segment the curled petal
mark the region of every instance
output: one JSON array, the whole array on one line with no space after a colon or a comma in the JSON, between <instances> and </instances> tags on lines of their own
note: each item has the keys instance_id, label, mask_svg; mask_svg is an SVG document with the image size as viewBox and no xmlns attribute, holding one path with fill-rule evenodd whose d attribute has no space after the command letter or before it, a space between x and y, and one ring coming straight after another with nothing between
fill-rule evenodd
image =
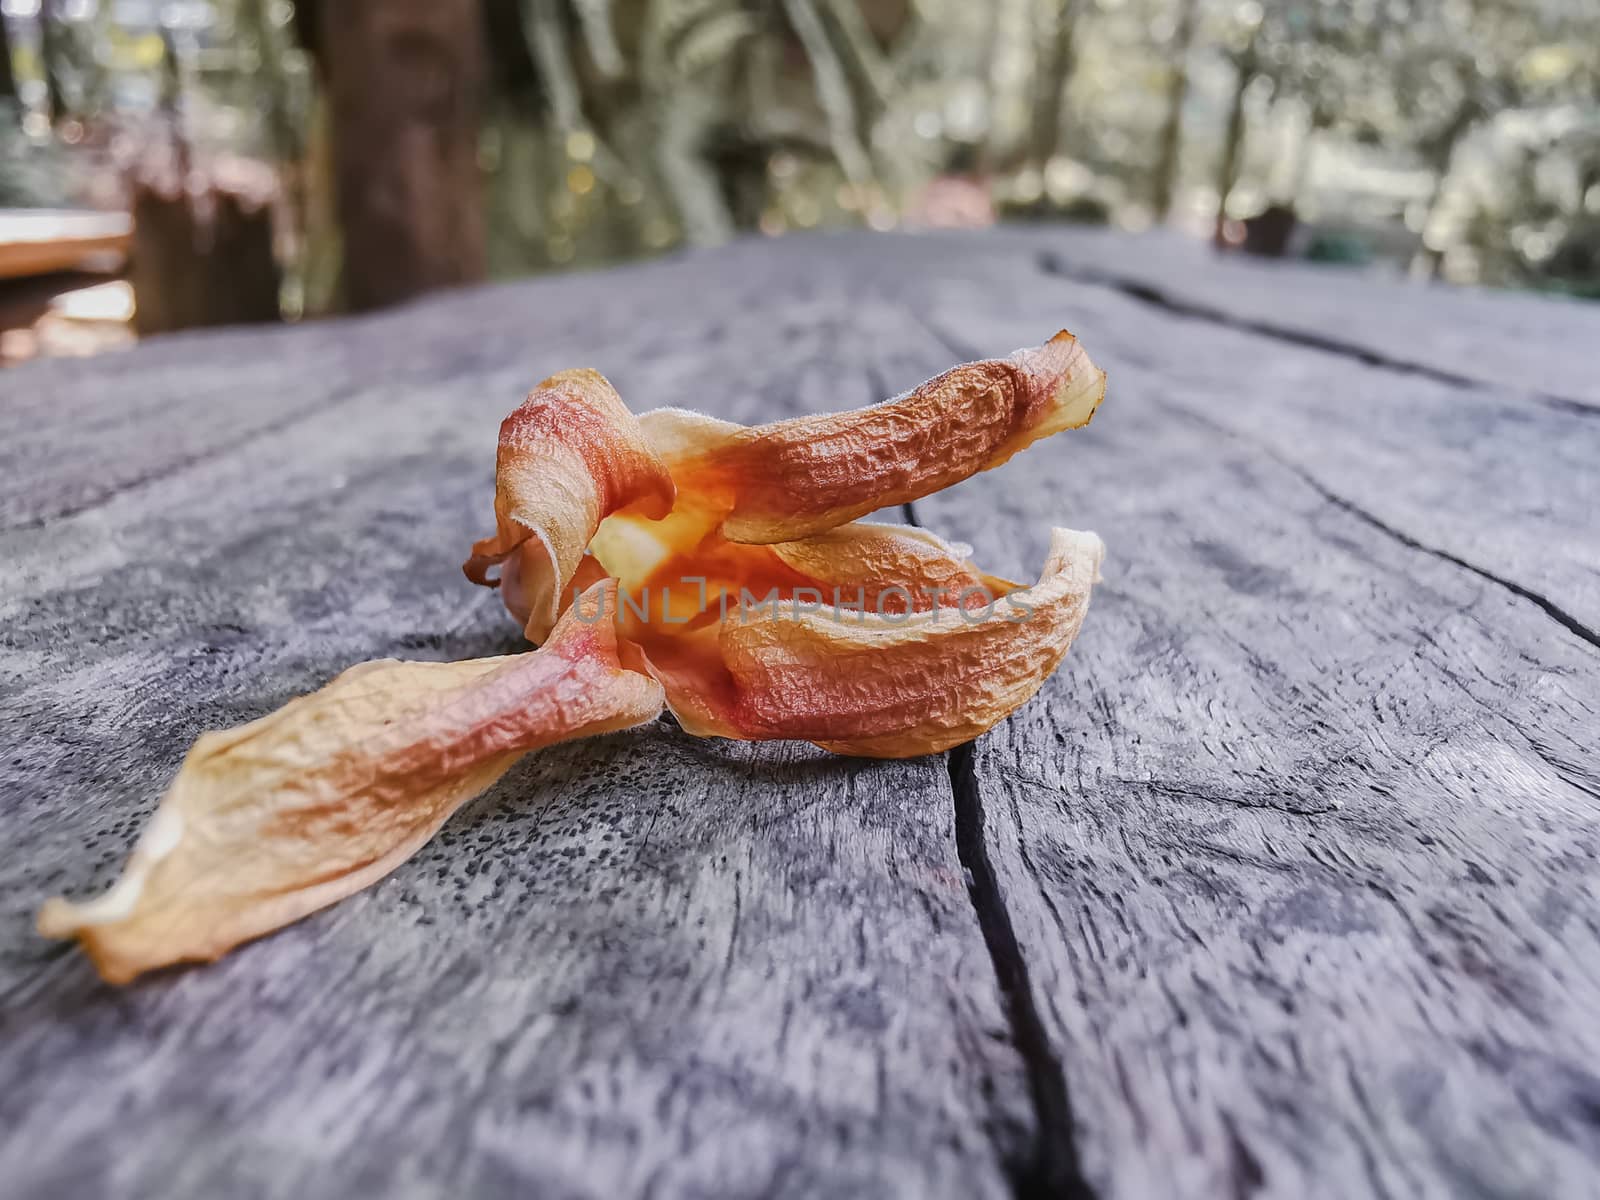
<instances>
[{"instance_id":1,"label":"curled petal","mask_svg":"<svg viewBox=\"0 0 1600 1200\"><path fill-rule=\"evenodd\" d=\"M876 757L907 757L940 751L977 737L1031 698L1066 654L1083 621L1105 548L1096 534L1057 529L1039 583L1007 594L986 610L941 606L930 611L898 614L837 614L824 607L773 606L761 613L744 612L676 639L660 638L643 643L652 669L665 684L670 705L689 732L752 740L779 738L805 739L838 753Z\"/></svg>"},{"instance_id":2,"label":"curled petal","mask_svg":"<svg viewBox=\"0 0 1600 1200\"><path fill-rule=\"evenodd\" d=\"M825 531L881 508L918 499L1002 463L1038 439L1089 422L1105 393L1105 378L1072 335L1064 331L1041 347L958 366L896 399L847 413L805 417L747 428L676 410L659 410L641 419L647 439L668 463L681 493L692 496L727 540L746 543L777 543Z\"/></svg>"},{"instance_id":3,"label":"curled petal","mask_svg":"<svg viewBox=\"0 0 1600 1200\"><path fill-rule=\"evenodd\" d=\"M322 689L244 727L199 738L133 852L121 879L102 897L82 904L52 899L39 912L39 929L49 937L78 938L106 980L121 983L153 968L183 961L213 960L233 947L299 919L375 882L416 852L459 806L485 790L526 752L556 742L629 728L654 718L664 697L658 682L621 664L611 621L583 622L614 585L604 584L583 596L540 651L453 663L378 661L351 668Z\"/></svg>"},{"instance_id":4,"label":"curled petal","mask_svg":"<svg viewBox=\"0 0 1600 1200\"><path fill-rule=\"evenodd\" d=\"M613 512L632 507L655 518L667 514L676 493L667 467L646 442L639 424L604 377L592 370L573 370L545 379L501 425L496 472L496 535L476 543L463 569L472 581L494 587L488 571L500 564L506 605L524 624L530 641L543 642L560 614L560 597L580 567L584 551L602 520Z\"/></svg>"}]
</instances>

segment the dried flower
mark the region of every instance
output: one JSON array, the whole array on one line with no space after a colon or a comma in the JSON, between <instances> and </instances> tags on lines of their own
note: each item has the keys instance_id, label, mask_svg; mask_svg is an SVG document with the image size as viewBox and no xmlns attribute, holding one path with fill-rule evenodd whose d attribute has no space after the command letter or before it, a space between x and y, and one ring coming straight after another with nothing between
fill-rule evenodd
<instances>
[{"instance_id":1,"label":"dried flower","mask_svg":"<svg viewBox=\"0 0 1600 1200\"><path fill-rule=\"evenodd\" d=\"M198 739L112 890L86 904L51 899L38 915L41 933L79 939L105 979L119 983L164 964L213 958L369 885L407 859L464 803L486 789L524 753L556 742L638 726L669 707L690 734L747 739L803 739L840 753L898 758L936 752L978 736L1030 698L1060 662L1081 626L1104 549L1096 535L1057 529L1039 582L1027 587L982 573L960 548L919 529L856 520L879 509L916 500L1003 462L1041 437L1087 423L1104 395L1105 377L1066 332L1038 348L957 367L899 398L864 409L748 428L675 409L634 417L599 373L573 370L548 379L501 425L493 536L475 544L464 570L473 581L497 587L537 651L449 664L384 660L353 667L322 689L244 727Z\"/></svg>"}]
</instances>

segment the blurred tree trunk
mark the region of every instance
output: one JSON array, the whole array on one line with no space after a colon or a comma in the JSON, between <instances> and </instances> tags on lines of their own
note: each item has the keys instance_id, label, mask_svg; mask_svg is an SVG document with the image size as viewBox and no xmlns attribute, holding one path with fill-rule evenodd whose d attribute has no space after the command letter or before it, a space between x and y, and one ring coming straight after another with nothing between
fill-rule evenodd
<instances>
[{"instance_id":1,"label":"blurred tree trunk","mask_svg":"<svg viewBox=\"0 0 1600 1200\"><path fill-rule=\"evenodd\" d=\"M860 136L861 122L856 96L851 87L848 70L833 45L815 0L783 0L783 9L810 62L817 93L827 121L833 151L846 177L860 193L875 182L875 173Z\"/></svg>"},{"instance_id":2,"label":"blurred tree trunk","mask_svg":"<svg viewBox=\"0 0 1600 1200\"><path fill-rule=\"evenodd\" d=\"M1160 151L1155 175L1154 210L1157 218L1163 220L1170 218L1175 198L1182 148L1182 116L1189 89L1188 58L1195 32L1198 0L1180 0L1180 11L1171 54L1172 69L1167 98L1167 109L1160 140Z\"/></svg>"},{"instance_id":3,"label":"blurred tree trunk","mask_svg":"<svg viewBox=\"0 0 1600 1200\"><path fill-rule=\"evenodd\" d=\"M285 35L276 28L270 0L245 0L239 6L236 19L242 31L248 31L258 50L259 64L254 72L243 79L249 88L248 95L260 98L265 110L265 126L273 160L281 166L299 162L304 156L306 138L291 108L289 74L284 61Z\"/></svg>"},{"instance_id":4,"label":"blurred tree trunk","mask_svg":"<svg viewBox=\"0 0 1600 1200\"><path fill-rule=\"evenodd\" d=\"M1034 88L1030 143L1030 160L1042 169L1058 151L1061 137L1061 116L1075 64L1075 27L1079 13L1077 0L1051 0L1049 14L1040 33L1041 52Z\"/></svg>"},{"instance_id":5,"label":"blurred tree trunk","mask_svg":"<svg viewBox=\"0 0 1600 1200\"><path fill-rule=\"evenodd\" d=\"M257 163L212 157L198 164L184 125L185 95L193 70L192 43L180 43L165 30L160 109L169 141L165 150L149 145L129 183L134 228L129 276L135 295L135 326L141 336L207 326L278 321L281 276L275 254L273 212L277 189L271 169Z\"/></svg>"},{"instance_id":6,"label":"blurred tree trunk","mask_svg":"<svg viewBox=\"0 0 1600 1200\"><path fill-rule=\"evenodd\" d=\"M334 157L331 137L329 109L325 96L318 95L313 98L301 179L304 208L304 244L298 266L299 303L301 315L324 316L343 310L342 287L343 255L342 235L338 220Z\"/></svg>"},{"instance_id":7,"label":"blurred tree trunk","mask_svg":"<svg viewBox=\"0 0 1600 1200\"><path fill-rule=\"evenodd\" d=\"M997 128L1003 93L1001 74L1002 53L1005 45L1004 24L1008 0L992 0L988 13L983 56L983 86L985 110L985 124L981 143L978 148L977 170L980 175L985 177L993 172L997 158L998 142Z\"/></svg>"},{"instance_id":8,"label":"blurred tree trunk","mask_svg":"<svg viewBox=\"0 0 1600 1200\"><path fill-rule=\"evenodd\" d=\"M1237 76L1224 138L1222 157L1219 164L1217 188L1218 196L1213 241L1219 246L1225 245L1224 227L1227 221L1228 205L1240 172L1246 123L1246 95L1256 76L1255 39L1253 34L1248 44L1236 60Z\"/></svg>"},{"instance_id":9,"label":"blurred tree trunk","mask_svg":"<svg viewBox=\"0 0 1600 1200\"><path fill-rule=\"evenodd\" d=\"M58 10L60 0L41 0L37 12L37 20L41 65L46 91L46 115L52 124L61 120L66 114L67 105L62 73L65 55L64 34Z\"/></svg>"},{"instance_id":10,"label":"blurred tree trunk","mask_svg":"<svg viewBox=\"0 0 1600 1200\"><path fill-rule=\"evenodd\" d=\"M485 77L485 45L479 0L336 0L318 5L317 48L329 95L339 213L344 245L343 293L351 310L371 309L399 302L432 289L479 280L485 276L485 219L478 153L480 103Z\"/></svg>"},{"instance_id":11,"label":"blurred tree trunk","mask_svg":"<svg viewBox=\"0 0 1600 1200\"><path fill-rule=\"evenodd\" d=\"M169 29L163 28L161 35L163 45L162 68L158 105L172 147L177 181L173 186L179 190L185 189L193 164L193 155L185 120L186 105L184 97L192 65L187 59L187 51L179 46Z\"/></svg>"},{"instance_id":12,"label":"blurred tree trunk","mask_svg":"<svg viewBox=\"0 0 1600 1200\"><path fill-rule=\"evenodd\" d=\"M825 12L837 30L844 61L858 97L858 136L867 146L872 144L876 124L890 104L895 88L895 81L892 68L876 39L858 0L830 0Z\"/></svg>"},{"instance_id":13,"label":"blurred tree trunk","mask_svg":"<svg viewBox=\"0 0 1600 1200\"><path fill-rule=\"evenodd\" d=\"M7 25L4 20L0 18L0 101L8 101L15 102L18 98Z\"/></svg>"},{"instance_id":14,"label":"blurred tree trunk","mask_svg":"<svg viewBox=\"0 0 1600 1200\"><path fill-rule=\"evenodd\" d=\"M1458 147L1474 127L1480 111L1474 104L1467 102L1460 105L1440 132L1425 144L1424 153L1433 170L1433 179L1419 234L1419 243L1410 265L1412 277L1430 280L1436 277L1443 255L1442 247L1428 243L1428 234L1443 206Z\"/></svg>"},{"instance_id":15,"label":"blurred tree trunk","mask_svg":"<svg viewBox=\"0 0 1600 1200\"><path fill-rule=\"evenodd\" d=\"M274 197L270 172L235 162L193 176L154 168L131 181L134 224L130 277L135 295L135 324L141 336L197 327L278 321L279 271L274 254L271 206Z\"/></svg>"},{"instance_id":16,"label":"blurred tree trunk","mask_svg":"<svg viewBox=\"0 0 1600 1200\"><path fill-rule=\"evenodd\" d=\"M1291 126L1291 140L1275 175L1276 184L1272 193L1277 203L1297 211L1310 178L1320 135L1329 122L1320 107L1312 106L1306 114L1303 122L1297 122Z\"/></svg>"}]
</instances>

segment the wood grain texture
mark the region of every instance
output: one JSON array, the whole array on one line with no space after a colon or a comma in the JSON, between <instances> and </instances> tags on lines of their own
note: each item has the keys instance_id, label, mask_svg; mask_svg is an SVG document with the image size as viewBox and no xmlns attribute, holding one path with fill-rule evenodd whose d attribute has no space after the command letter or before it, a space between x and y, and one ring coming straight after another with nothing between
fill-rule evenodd
<instances>
[{"instance_id":1,"label":"wood grain texture","mask_svg":"<svg viewBox=\"0 0 1600 1200\"><path fill-rule=\"evenodd\" d=\"M13 743L0 763L10 853L0 862L0 1176L27 1195L550 1195L1589 1196L1600 1173L1600 810L1596 422L1528 385L1485 377L1462 383L1253 328L1255 308L1204 320L1051 266L1068 243L1118 263L1131 243L1051 231L929 239L840 237L745 243L672 263L453 294L387 316L281 331L167 339L105 360L35 366L0 377L0 683ZM118 994L27 928L39 896L106 883L194 733L253 717L365 656L473 656L517 644L493 597L466 588L457 561L489 521L494 428L530 383L560 366L598 365L635 409L679 403L745 422L869 403L964 358L1030 345L1066 325L1112 374L1097 421L913 509L920 523L974 544L985 568L1030 577L1053 523L1099 530L1111 551L1082 639L1040 697L976 745L930 761L859 764L796 748L694 742L668 726L535 755L381 886L207 969L166 974ZM1287 273L1276 311L1311 311L1305 278ZM1412 342L1427 347L1428 306L1414 306Z\"/></svg>"},{"instance_id":2,"label":"wood grain texture","mask_svg":"<svg viewBox=\"0 0 1600 1200\"><path fill-rule=\"evenodd\" d=\"M1408 534L1412 480L1354 448L1390 406L1410 409L1413 430L1430 418L1432 382L1402 376L1355 386L1366 365L1326 364L1318 386L1273 386L1289 370L1276 347L1206 346L1215 331L1183 324L1144 329L1148 356L1122 361L1110 326L1137 340L1141 327L1112 298L1080 292L1060 299L1114 381L1104 414L1084 436L916 505L925 524L1001 553L1000 569L1023 573L1038 560L1050 522L1097 529L1111 548L1083 639L1038 700L979 743L956 783L983 820L987 854L1029 971L1033 1005L1065 1068L1086 1179L1098 1195L1590 1195L1600 1162L1597 901L1600 650L1518 589L1540 564L1501 563L1507 582L1489 581ZM1519 526L1530 545L1550 544L1589 518L1580 463L1600 450L1589 423L1543 411L1524 419L1580 444L1540 459L1558 520L1517 519L1524 498L1486 490L1475 509L1445 507L1423 523L1458 538ZM954 299L924 313L932 329L960 329L986 352L1031 328L1038 292L979 314ZM1493 427L1479 400L1464 397L1448 422ZM1224 352L1246 373L1230 395L1211 376ZM1485 435L1457 443L1486 463L1500 449ZM1587 603L1575 574L1556 589L1563 603ZM1317 402L1348 385L1342 412ZM1421 464L1446 438L1417 439ZM949 352L932 338L924 362Z\"/></svg>"}]
</instances>

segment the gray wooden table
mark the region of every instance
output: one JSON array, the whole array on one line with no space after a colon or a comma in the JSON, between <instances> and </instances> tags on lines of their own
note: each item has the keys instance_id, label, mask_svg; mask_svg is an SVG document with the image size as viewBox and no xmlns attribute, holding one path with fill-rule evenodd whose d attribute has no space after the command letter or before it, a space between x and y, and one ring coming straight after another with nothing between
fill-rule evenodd
<instances>
[{"instance_id":1,"label":"gray wooden table","mask_svg":"<svg viewBox=\"0 0 1600 1200\"><path fill-rule=\"evenodd\" d=\"M12 1197L1597 1196L1600 1181L1600 308L1408 287L1302 268L1223 264L1176 242L1057 231L921 239L847 236L748 244L669 262L463 293L366 320L173 338L98 360L39 364L0 376L0 676L5 712L0 939L0 1192ZM193 736L259 715L363 658L485 656L520 644L494 596L468 586L458 564L489 521L496 424L535 379L573 364L601 367L636 409L681 404L745 422L868 403L965 359L1036 343L1066 325L1112 376L1096 422L914 508L910 518L975 545L986 568L1031 578L1052 522L1100 531L1110 554L1083 636L1039 698L975 745L927 760L872 764L794 746L695 742L668 725L534 755L383 884L206 969L163 973L121 992L99 984L83 958L30 932L40 898L105 886Z\"/></svg>"}]
</instances>

